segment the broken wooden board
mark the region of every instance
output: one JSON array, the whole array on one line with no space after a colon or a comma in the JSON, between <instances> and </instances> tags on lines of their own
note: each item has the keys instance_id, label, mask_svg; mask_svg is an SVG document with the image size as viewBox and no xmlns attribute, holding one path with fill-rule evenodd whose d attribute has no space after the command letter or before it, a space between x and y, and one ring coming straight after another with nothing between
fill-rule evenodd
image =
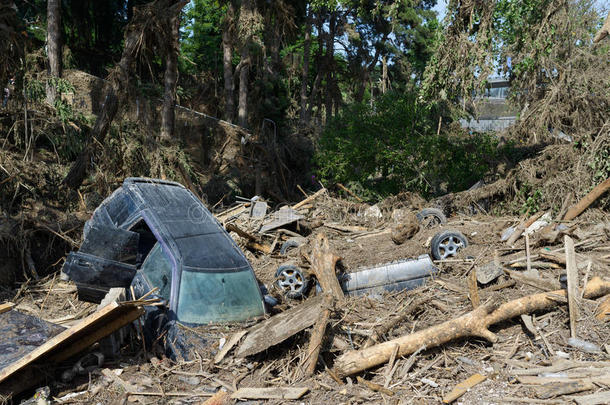
<instances>
[{"instance_id":1,"label":"broken wooden board","mask_svg":"<svg viewBox=\"0 0 610 405\"><path fill-rule=\"evenodd\" d=\"M443 403L450 403L454 401L468 391L469 389L485 380L487 377L477 373L471 376L467 379L459 383L442 399Z\"/></svg>"},{"instance_id":2,"label":"broken wooden board","mask_svg":"<svg viewBox=\"0 0 610 405\"><path fill-rule=\"evenodd\" d=\"M580 405L604 405L610 403L610 391L605 391L599 392L593 394L581 396L574 396L564 397L570 399L574 401Z\"/></svg>"},{"instance_id":3,"label":"broken wooden board","mask_svg":"<svg viewBox=\"0 0 610 405\"><path fill-rule=\"evenodd\" d=\"M591 390L597 386L591 382L587 381L572 380L567 382L555 382L546 384L537 390L537 394L538 398L543 399L548 399L563 395L576 393Z\"/></svg>"},{"instance_id":4,"label":"broken wooden board","mask_svg":"<svg viewBox=\"0 0 610 405\"><path fill-rule=\"evenodd\" d=\"M269 218L264 221L262 226L258 232L260 233L264 233L281 227L292 223L305 218L293 209L288 207L282 207L282 208L269 216Z\"/></svg>"},{"instance_id":5,"label":"broken wooden board","mask_svg":"<svg viewBox=\"0 0 610 405\"><path fill-rule=\"evenodd\" d=\"M258 353L266 349L283 341L306 328L311 326L318 320L320 312L324 309L325 296L316 296L299 305L259 323L248 330L247 335L237 351L236 357L244 357Z\"/></svg>"},{"instance_id":6,"label":"broken wooden board","mask_svg":"<svg viewBox=\"0 0 610 405\"><path fill-rule=\"evenodd\" d=\"M90 315L71 328L66 329L20 359L0 371L0 394L7 392L16 394L36 383L35 379L24 379L19 376L29 368L41 365L48 366L62 361L86 349L91 345L141 316L145 312L142 307L131 302L119 303L113 302L101 310Z\"/></svg>"},{"instance_id":7,"label":"broken wooden board","mask_svg":"<svg viewBox=\"0 0 610 405\"><path fill-rule=\"evenodd\" d=\"M245 331L239 331L233 334L229 340L225 344L214 357L214 363L217 364L221 362L229 351L239 342L239 340L248 332L244 330Z\"/></svg>"},{"instance_id":8,"label":"broken wooden board","mask_svg":"<svg viewBox=\"0 0 610 405\"><path fill-rule=\"evenodd\" d=\"M11 310L15 305L14 303L10 302L6 302L2 304L0 304L0 314Z\"/></svg>"},{"instance_id":9,"label":"broken wooden board","mask_svg":"<svg viewBox=\"0 0 610 405\"><path fill-rule=\"evenodd\" d=\"M579 312L578 309L578 302L579 298L578 291L578 272L576 262L574 244L573 240L568 235L564 235L564 239L566 258L567 284L567 292L570 328L570 335L573 339L577 337L576 330L576 325Z\"/></svg>"},{"instance_id":10,"label":"broken wooden board","mask_svg":"<svg viewBox=\"0 0 610 405\"><path fill-rule=\"evenodd\" d=\"M296 400L300 398L309 391L309 387L273 387L269 388L241 388L232 394L230 398L237 399L277 399Z\"/></svg>"}]
</instances>

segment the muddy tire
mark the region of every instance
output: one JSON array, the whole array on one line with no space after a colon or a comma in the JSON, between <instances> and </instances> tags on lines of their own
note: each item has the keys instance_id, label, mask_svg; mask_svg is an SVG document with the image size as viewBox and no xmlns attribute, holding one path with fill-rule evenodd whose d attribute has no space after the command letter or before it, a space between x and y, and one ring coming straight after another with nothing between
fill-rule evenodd
<instances>
[{"instance_id":1,"label":"muddy tire","mask_svg":"<svg viewBox=\"0 0 610 405\"><path fill-rule=\"evenodd\" d=\"M309 286L309 277L298 267L291 264L286 264L280 266L276 272L276 279L275 286L281 291L285 297L294 299L301 298L305 295Z\"/></svg>"},{"instance_id":2,"label":"muddy tire","mask_svg":"<svg viewBox=\"0 0 610 405\"><path fill-rule=\"evenodd\" d=\"M306 239L301 237L295 237L289 239L283 243L280 249L280 254L285 256L289 249L293 248L297 248L304 244L306 241Z\"/></svg>"},{"instance_id":3,"label":"muddy tire","mask_svg":"<svg viewBox=\"0 0 610 405\"><path fill-rule=\"evenodd\" d=\"M433 208L425 208L416 215L417 219L423 228L432 228L446 223L447 219L443 212L439 209Z\"/></svg>"},{"instance_id":4,"label":"muddy tire","mask_svg":"<svg viewBox=\"0 0 610 405\"><path fill-rule=\"evenodd\" d=\"M447 230L438 233L431 239L431 255L436 260L442 260L456 255L459 250L468 246L468 240L462 233L452 230Z\"/></svg>"}]
</instances>

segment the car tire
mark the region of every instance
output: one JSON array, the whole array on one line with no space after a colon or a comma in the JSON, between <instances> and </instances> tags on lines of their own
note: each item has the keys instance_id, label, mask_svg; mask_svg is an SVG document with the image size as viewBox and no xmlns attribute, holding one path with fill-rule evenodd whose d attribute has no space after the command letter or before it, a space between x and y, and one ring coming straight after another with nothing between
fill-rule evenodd
<instances>
[{"instance_id":1,"label":"car tire","mask_svg":"<svg viewBox=\"0 0 610 405\"><path fill-rule=\"evenodd\" d=\"M440 209L432 208L425 208L416 214L417 219L421 225L425 228L432 228L436 226L445 224L448 221L445 215Z\"/></svg>"},{"instance_id":2,"label":"car tire","mask_svg":"<svg viewBox=\"0 0 610 405\"><path fill-rule=\"evenodd\" d=\"M285 297L294 299L301 298L306 294L310 281L306 274L298 267L292 264L286 264L279 267L276 272L276 279L275 286L281 291Z\"/></svg>"},{"instance_id":3,"label":"car tire","mask_svg":"<svg viewBox=\"0 0 610 405\"><path fill-rule=\"evenodd\" d=\"M448 230L437 233L431 240L431 255L436 260L442 260L456 255L459 250L468 246L468 240L463 234L458 231L451 230Z\"/></svg>"},{"instance_id":4,"label":"car tire","mask_svg":"<svg viewBox=\"0 0 610 405\"><path fill-rule=\"evenodd\" d=\"M282 255L286 255L287 251L292 248L297 248L304 244L306 241L306 239L301 237L295 237L287 240L283 243L280 249L280 254Z\"/></svg>"}]
</instances>

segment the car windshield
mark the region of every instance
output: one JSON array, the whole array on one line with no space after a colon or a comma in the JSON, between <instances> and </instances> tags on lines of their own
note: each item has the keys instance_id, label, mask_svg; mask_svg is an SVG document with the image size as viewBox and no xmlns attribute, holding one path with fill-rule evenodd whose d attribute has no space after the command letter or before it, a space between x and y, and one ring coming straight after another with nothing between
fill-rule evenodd
<instances>
[{"instance_id":1,"label":"car windshield","mask_svg":"<svg viewBox=\"0 0 610 405\"><path fill-rule=\"evenodd\" d=\"M252 273L248 268L242 271L220 272L212 272L190 271L183 268L181 279L177 313L178 320L185 323L196 324L243 321L264 315L264 308L259 289Z\"/></svg>"}]
</instances>

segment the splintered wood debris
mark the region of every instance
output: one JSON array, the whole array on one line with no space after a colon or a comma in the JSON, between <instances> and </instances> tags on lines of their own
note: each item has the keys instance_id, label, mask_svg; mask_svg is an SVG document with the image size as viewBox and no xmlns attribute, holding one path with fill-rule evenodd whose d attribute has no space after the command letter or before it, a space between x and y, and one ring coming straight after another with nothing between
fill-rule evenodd
<instances>
[{"instance_id":1,"label":"splintered wood debris","mask_svg":"<svg viewBox=\"0 0 610 405\"><path fill-rule=\"evenodd\" d=\"M360 403L468 403L489 404L555 403L600 404L610 402L610 222L607 216L591 221L591 216L580 215L569 221L554 219L542 212L521 218L453 215L444 226L422 227L399 244L392 240L392 230L424 207L421 200L407 195L380 202L374 209L361 201L336 199L323 189L287 209L290 218L274 223L273 213L251 215L251 203L242 203L216 215L252 262L257 278L279 302L265 319L248 328L242 325L218 325L203 327L210 342L188 361L175 362L166 357L156 341L152 348L142 345L138 327L121 350L121 356L68 383L61 383L56 375L47 380L58 403L113 403L232 404L245 399L275 403L349 404ZM443 229L458 229L470 242L455 257L435 262L439 270L426 284L410 290L389 291L379 297L344 295L340 285L341 274L429 253L432 236ZM52 321L66 319L69 325L95 310L78 301L72 284L45 279L23 284L10 299L18 310ZM301 268L310 285L301 299L287 299L276 285L276 269L287 262ZM0 304L0 311L13 306ZM510 234L504 243L501 234ZM64 368L75 364L72 358ZM513 234L504 232L512 226Z\"/></svg>"}]
</instances>

